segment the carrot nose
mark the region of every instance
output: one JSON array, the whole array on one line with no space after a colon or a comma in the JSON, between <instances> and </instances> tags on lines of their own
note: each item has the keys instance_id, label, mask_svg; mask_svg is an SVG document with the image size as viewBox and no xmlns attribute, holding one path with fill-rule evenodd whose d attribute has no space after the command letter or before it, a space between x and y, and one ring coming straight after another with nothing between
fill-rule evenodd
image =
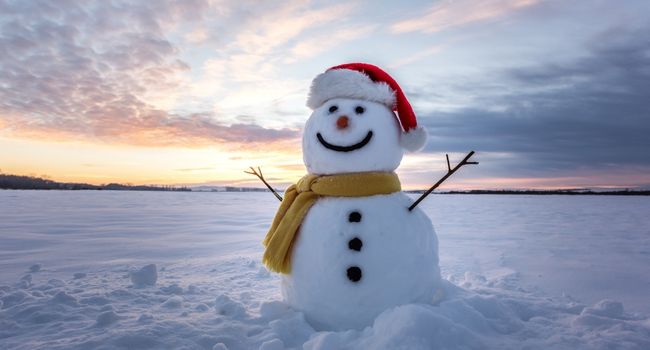
<instances>
[{"instance_id":1,"label":"carrot nose","mask_svg":"<svg viewBox=\"0 0 650 350\"><path fill-rule=\"evenodd\" d=\"M346 116L341 116L337 119L336 124L338 129L344 129L348 127L349 123L349 118Z\"/></svg>"}]
</instances>

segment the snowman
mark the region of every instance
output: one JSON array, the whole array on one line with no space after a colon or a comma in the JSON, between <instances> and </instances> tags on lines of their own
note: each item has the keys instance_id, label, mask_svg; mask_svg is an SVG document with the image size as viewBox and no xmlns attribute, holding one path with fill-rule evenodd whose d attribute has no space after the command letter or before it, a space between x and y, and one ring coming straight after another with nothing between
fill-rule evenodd
<instances>
[{"instance_id":1,"label":"snowman","mask_svg":"<svg viewBox=\"0 0 650 350\"><path fill-rule=\"evenodd\" d=\"M304 162L308 173L296 184L288 188L264 242L266 249L263 260L269 269L282 274L282 295L291 307L302 312L309 323L317 330L361 329L371 324L380 313L395 306L412 303L431 303L441 295L441 281L438 260L438 240L431 221L419 208L408 208L414 203L401 189L399 179L394 172L400 164L405 151L417 151L423 147L428 137L425 129L417 125L415 115L401 88L386 72L375 66L363 63L350 63L331 68L313 79L307 104L313 111L304 128L302 145Z\"/></svg>"}]
</instances>

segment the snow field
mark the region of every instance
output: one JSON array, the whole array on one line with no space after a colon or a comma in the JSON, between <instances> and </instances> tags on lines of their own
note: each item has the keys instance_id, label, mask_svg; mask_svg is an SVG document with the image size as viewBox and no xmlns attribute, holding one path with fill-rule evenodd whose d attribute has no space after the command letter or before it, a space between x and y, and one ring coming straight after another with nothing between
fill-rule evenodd
<instances>
[{"instance_id":1,"label":"snow field","mask_svg":"<svg viewBox=\"0 0 650 350\"><path fill-rule=\"evenodd\" d=\"M422 206L434 222L439 238L445 300L436 305L410 304L387 310L376 318L372 326L359 331L317 332L298 314L281 301L279 276L270 273L260 264L262 238L277 201L267 193L151 193L0 191L0 349L453 349L650 349L650 324L647 306L650 218L645 214L650 206L647 198L468 196L433 196Z\"/></svg>"}]
</instances>

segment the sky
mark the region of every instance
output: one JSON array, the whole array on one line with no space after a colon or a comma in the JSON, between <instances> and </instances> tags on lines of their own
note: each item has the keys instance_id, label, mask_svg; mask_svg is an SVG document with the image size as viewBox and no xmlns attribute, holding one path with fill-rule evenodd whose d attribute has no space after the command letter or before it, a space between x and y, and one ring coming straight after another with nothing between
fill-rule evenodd
<instances>
[{"instance_id":1,"label":"sky","mask_svg":"<svg viewBox=\"0 0 650 350\"><path fill-rule=\"evenodd\" d=\"M330 2L296 1L224 1L202 0L152 1L0 1L0 168L3 173L43 176L60 181L75 181L99 184L113 182L140 184L192 184L261 186L257 179L242 172L250 166L260 166L268 181L281 188L305 175L301 151L301 129L311 112L305 105L311 79L331 66L349 62L368 62L382 67L398 81L413 106L420 124L429 130L430 140L422 152L406 154L398 171L404 188L424 188L434 183L446 171L445 154L457 162L471 149L480 165L464 168L444 186L457 189L606 187L611 188L650 188L650 1L558 0L352 1Z\"/></svg>"}]
</instances>

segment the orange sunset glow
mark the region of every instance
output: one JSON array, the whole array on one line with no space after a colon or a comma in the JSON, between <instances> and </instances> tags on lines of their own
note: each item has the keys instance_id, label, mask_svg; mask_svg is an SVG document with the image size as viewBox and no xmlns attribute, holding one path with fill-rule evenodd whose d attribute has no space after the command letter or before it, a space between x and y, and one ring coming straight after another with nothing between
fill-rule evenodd
<instances>
[{"instance_id":1,"label":"orange sunset glow","mask_svg":"<svg viewBox=\"0 0 650 350\"><path fill-rule=\"evenodd\" d=\"M472 149L481 165L463 171L443 187L453 189L647 188L650 184L650 160L637 152L649 146L647 47L638 42L644 16L624 8L526 0L490 0L473 7L468 0L408 4L386 3L380 10L361 2L318 4L302 0L255 6L242 2L207 2L137 3L126 13L103 3L75 4L71 10L58 5L46 6L28 16L4 19L0 42L0 170L6 174L38 176L64 182L262 187L257 179L242 172L250 166L260 166L272 184L282 189L305 174L301 148L302 127L312 111L304 105L312 78L329 67L346 62L365 61L383 67L400 82L430 138L423 151L406 155L398 171L405 189L427 188L446 170L445 153L456 161ZM589 12L582 20L574 14Z\"/></svg>"}]
</instances>

